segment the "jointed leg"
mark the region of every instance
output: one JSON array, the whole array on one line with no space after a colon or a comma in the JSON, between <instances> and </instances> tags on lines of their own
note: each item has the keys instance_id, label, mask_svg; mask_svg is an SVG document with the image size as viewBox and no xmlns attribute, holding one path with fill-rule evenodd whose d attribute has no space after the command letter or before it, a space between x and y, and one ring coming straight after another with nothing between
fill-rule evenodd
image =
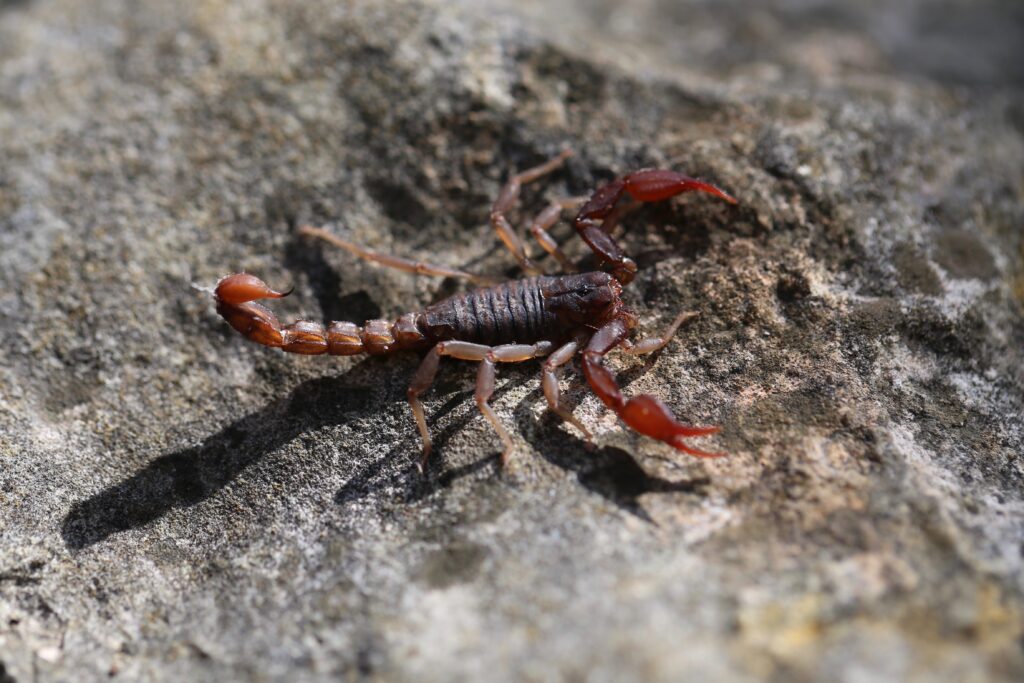
<instances>
[{"instance_id":1,"label":"jointed leg","mask_svg":"<svg viewBox=\"0 0 1024 683\"><path fill-rule=\"evenodd\" d=\"M624 338L619 347L624 352L633 355L643 355L657 351L667 345L682 324L696 318L699 314L695 312L682 312L677 316L673 322L660 337L652 337L643 339L637 342L632 342Z\"/></svg>"},{"instance_id":2,"label":"jointed leg","mask_svg":"<svg viewBox=\"0 0 1024 683\"><path fill-rule=\"evenodd\" d=\"M683 452L700 457L717 457L724 454L707 452L692 448L683 441L687 438L712 434L719 431L719 427L689 427L678 422L665 404L657 397L647 394L635 396L627 401L623 396L614 376L602 363L603 357L610 351L621 344L628 334L629 326L624 318L615 318L596 332L589 342L583 354L583 366L584 374L592 388L605 405L613 410L629 426L637 432L664 442Z\"/></svg>"},{"instance_id":3,"label":"jointed leg","mask_svg":"<svg viewBox=\"0 0 1024 683\"><path fill-rule=\"evenodd\" d=\"M583 433L587 441L591 440L592 436L589 430L567 409L560 405L560 391L557 377L555 373L556 369L569 362L586 339L586 335L581 333L577 335L575 339L567 343L552 353L544 362L542 374L542 387L550 410L558 415L564 420L573 425Z\"/></svg>"},{"instance_id":4,"label":"jointed leg","mask_svg":"<svg viewBox=\"0 0 1024 683\"><path fill-rule=\"evenodd\" d=\"M523 270L532 275L540 272L527 256L523 242L509 222L506 215L518 202L522 186L554 171L563 166L566 159L573 154L571 150L564 150L560 154L544 163L514 175L503 187L492 206L490 218L492 226L501 240L512 253Z\"/></svg>"},{"instance_id":5,"label":"jointed leg","mask_svg":"<svg viewBox=\"0 0 1024 683\"><path fill-rule=\"evenodd\" d=\"M562 267L563 272L576 272L575 266L562 251L548 231L559 219L563 211L567 209L576 209L586 201L586 197L572 197L554 201L535 218L529 228L530 232L543 249L554 257Z\"/></svg>"},{"instance_id":6,"label":"jointed leg","mask_svg":"<svg viewBox=\"0 0 1024 683\"><path fill-rule=\"evenodd\" d=\"M418 397L433 384L441 356L448 356L463 360L480 361L475 396L478 407L494 427L503 443L502 462L506 461L513 446L511 438L487 402L494 391L495 362L519 362L547 355L553 345L549 342L541 342L531 345L504 345L493 347L461 341L445 341L437 344L423 359L409 386L407 396L423 442L423 453L420 465L421 470L425 467L432 445L422 404Z\"/></svg>"},{"instance_id":7,"label":"jointed leg","mask_svg":"<svg viewBox=\"0 0 1024 683\"><path fill-rule=\"evenodd\" d=\"M450 268L407 259L370 250L341 238L321 228L305 225L298 229L299 234L315 237L341 248L358 257L394 269L421 274L464 279L478 285L488 285L493 284L497 281L487 277Z\"/></svg>"},{"instance_id":8,"label":"jointed leg","mask_svg":"<svg viewBox=\"0 0 1024 683\"><path fill-rule=\"evenodd\" d=\"M427 353L413 377L407 392L407 396L423 442L422 458L420 464L421 469L425 468L432 446L423 408L418 396L432 385L439 365L440 357L444 355L465 360L481 361L485 356L491 347L466 342L448 341L438 343Z\"/></svg>"},{"instance_id":9,"label":"jointed leg","mask_svg":"<svg viewBox=\"0 0 1024 683\"><path fill-rule=\"evenodd\" d=\"M487 402L493 393L495 386L495 362L520 362L547 355L550 351L552 346L551 342L540 342L533 345L505 345L493 347L480 364L478 371L475 397L478 407L484 415L491 423L502 440L504 446L501 456L502 465L506 464L514 445L508 433L500 422Z\"/></svg>"}]
</instances>

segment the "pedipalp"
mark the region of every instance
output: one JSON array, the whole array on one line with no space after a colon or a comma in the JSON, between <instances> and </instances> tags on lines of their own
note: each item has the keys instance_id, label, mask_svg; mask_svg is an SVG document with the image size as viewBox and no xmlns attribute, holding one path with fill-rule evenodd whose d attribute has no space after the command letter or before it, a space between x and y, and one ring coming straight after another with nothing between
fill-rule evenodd
<instances>
[{"instance_id":1,"label":"pedipalp","mask_svg":"<svg viewBox=\"0 0 1024 683\"><path fill-rule=\"evenodd\" d=\"M708 452L690 447L683 439L718 433L719 427L691 427L678 422L668 407L658 398L649 394L644 394L628 399L624 398L613 373L602 364L605 355L625 342L630 331L631 321L624 317L617 317L598 330L591 338L583 354L583 372L592 389L607 407L611 409L629 426L637 432L668 444L681 451L699 457L719 457L725 454ZM664 339L657 339L657 344L642 352L648 353L663 347L671 337L667 334ZM671 335L683 318L679 317L670 329Z\"/></svg>"},{"instance_id":2,"label":"pedipalp","mask_svg":"<svg viewBox=\"0 0 1024 683\"><path fill-rule=\"evenodd\" d=\"M602 265L609 265L614 276L625 285L631 282L636 275L636 263L626 256L610 234L621 216L616 210L617 205L625 194L637 202L652 202L661 201L688 191L698 191L708 193L735 204L737 200L715 186L674 171L658 169L644 169L616 179L597 189L583 206L574 221L574 226L581 238L593 251Z\"/></svg>"}]
</instances>

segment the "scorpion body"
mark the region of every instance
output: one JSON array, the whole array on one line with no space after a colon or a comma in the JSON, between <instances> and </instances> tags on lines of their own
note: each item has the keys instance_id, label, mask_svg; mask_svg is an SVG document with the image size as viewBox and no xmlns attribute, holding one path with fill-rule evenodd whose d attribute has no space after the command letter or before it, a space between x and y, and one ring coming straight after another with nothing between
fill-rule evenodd
<instances>
[{"instance_id":1,"label":"scorpion body","mask_svg":"<svg viewBox=\"0 0 1024 683\"><path fill-rule=\"evenodd\" d=\"M407 396L423 441L423 467L430 452L431 442L420 395L431 386L442 356L480 362L475 397L479 408L503 440L503 463L513 448L513 441L487 403L494 390L496 364L545 357L541 381L549 408L591 438L588 429L560 403L556 370L582 349L584 375L599 398L633 429L695 456L710 457L718 455L690 447L684 439L718 432L718 427L688 427L678 422L664 403L649 394L625 400L612 373L603 364L603 357L616 347L633 354L651 353L665 346L681 323L696 314L680 314L662 336L631 343L628 338L637 321L621 299L622 286L633 280L637 268L610 236L623 214L638 202L657 201L694 189L736 202L719 188L672 171L644 170L621 177L599 188L588 200L570 199L555 201L533 221L529 230L543 248L569 270L573 265L547 232L565 209L581 206L573 225L606 270L542 276L504 215L517 203L521 186L560 167L569 153L564 152L547 163L516 175L506 184L492 208L491 223L501 239L531 277L495 284L478 275L370 251L316 227L302 227L301 233L327 240L365 259L406 271L463 278L484 286L449 297L422 310L404 314L395 321L369 320L361 327L352 322L334 321L326 325L305 319L283 326L271 311L256 301L284 297L290 292L277 292L253 275L241 273L222 278L214 292L218 312L238 333L260 344L303 355L380 355L403 351L427 352L409 387ZM632 200L629 204L619 203L625 194Z\"/></svg>"},{"instance_id":2,"label":"scorpion body","mask_svg":"<svg viewBox=\"0 0 1024 683\"><path fill-rule=\"evenodd\" d=\"M282 327L273 312L252 301L256 298L279 298L288 294L272 291L250 274L238 274L222 280L216 290L217 312L245 337L264 345L303 355L355 355L363 353L380 355L401 351L418 351L427 349L439 342L462 341L486 345L563 341L584 323L600 322L622 309L621 284L604 271L556 276L540 276L507 282L454 295L417 312L406 313L395 321L369 320L361 327L351 322L333 321L325 325L304 319Z\"/></svg>"}]
</instances>

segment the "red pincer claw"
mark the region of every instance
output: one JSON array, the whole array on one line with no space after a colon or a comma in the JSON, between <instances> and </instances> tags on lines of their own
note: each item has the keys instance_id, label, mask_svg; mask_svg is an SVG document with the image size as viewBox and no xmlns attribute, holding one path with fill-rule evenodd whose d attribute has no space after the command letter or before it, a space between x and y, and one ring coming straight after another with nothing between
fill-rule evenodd
<instances>
[{"instance_id":1,"label":"red pincer claw","mask_svg":"<svg viewBox=\"0 0 1024 683\"><path fill-rule=\"evenodd\" d=\"M689 447L683 439L718 433L720 427L691 427L679 423L665 404L653 395L640 395L628 400L619 413L624 422L638 432L668 444L681 451L697 457L714 458L723 456L726 454L708 452Z\"/></svg>"}]
</instances>

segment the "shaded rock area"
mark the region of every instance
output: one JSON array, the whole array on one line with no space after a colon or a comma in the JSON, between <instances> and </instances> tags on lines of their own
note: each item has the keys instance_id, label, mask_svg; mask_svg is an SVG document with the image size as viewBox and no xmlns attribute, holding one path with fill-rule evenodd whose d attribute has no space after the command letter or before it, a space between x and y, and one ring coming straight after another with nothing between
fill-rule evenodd
<instances>
[{"instance_id":1,"label":"shaded rock area","mask_svg":"<svg viewBox=\"0 0 1024 683\"><path fill-rule=\"evenodd\" d=\"M0 3L0 612L0 680L292 680L1011 681L1024 679L1024 352L1024 71L1022 11L1014 2L709 2L504 2L203 2L26 1ZM701 313L655 358L612 357L626 392L659 394L688 422L723 426L709 445L730 455L702 462L624 430L569 369L562 380L567 401L596 434L596 450L545 411L536 364L500 367L495 407L519 446L508 470L497 468L498 440L472 403L473 368L449 362L426 402L438 452L425 478L415 472L419 444L404 395L417 358L300 358L246 343L222 323L202 287L243 268L296 293L274 306L281 315L359 320L416 308L458 290L458 283L386 271L294 236L298 223L318 223L371 247L485 273L516 273L486 224L488 207L505 177L568 146L577 151L564 170L523 196L531 209L644 165L676 168L718 183L741 199L735 208L701 195L647 207L631 216L623 242L642 268L626 295L650 333L684 309ZM564 223L554 231L576 258L585 254Z\"/></svg>"}]
</instances>

